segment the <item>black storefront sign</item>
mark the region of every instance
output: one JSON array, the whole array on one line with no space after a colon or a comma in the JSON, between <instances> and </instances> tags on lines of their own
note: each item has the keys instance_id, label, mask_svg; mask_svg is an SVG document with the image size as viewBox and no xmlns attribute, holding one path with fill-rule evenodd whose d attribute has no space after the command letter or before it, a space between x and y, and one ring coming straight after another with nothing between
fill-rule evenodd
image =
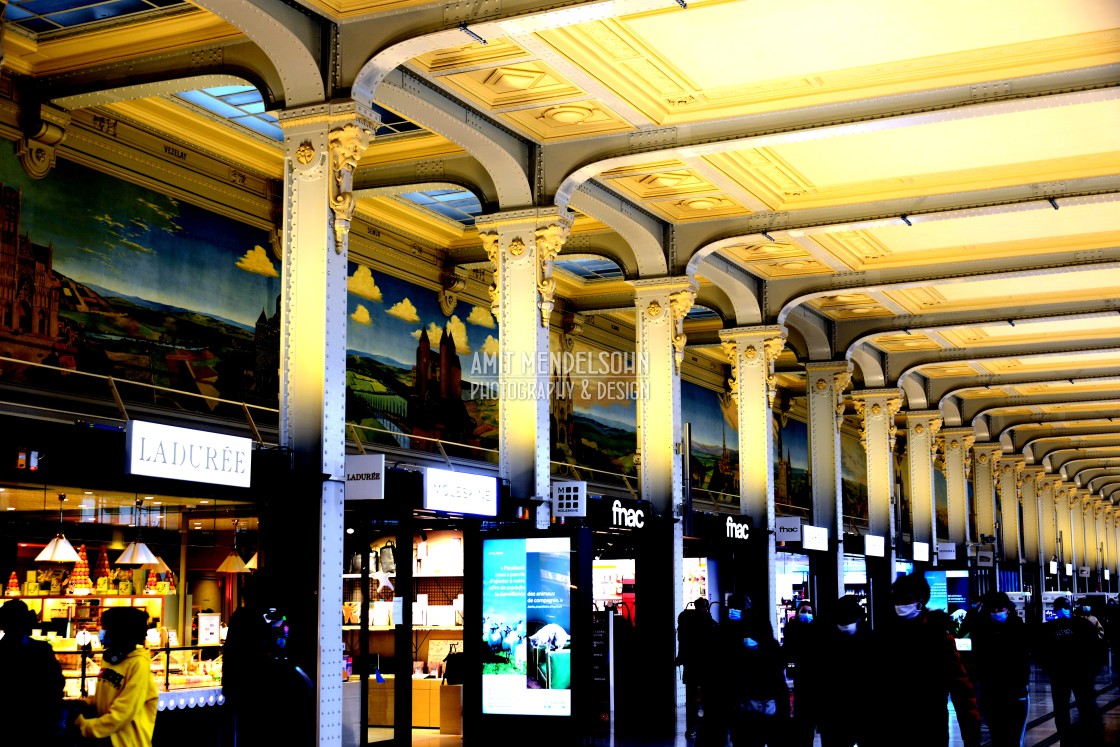
<instances>
[{"instance_id":1,"label":"black storefront sign","mask_svg":"<svg viewBox=\"0 0 1120 747\"><path fill-rule=\"evenodd\" d=\"M587 523L595 529L622 529L640 531L646 528L653 516L652 504L647 501L619 498L601 497L588 499Z\"/></svg>"}]
</instances>

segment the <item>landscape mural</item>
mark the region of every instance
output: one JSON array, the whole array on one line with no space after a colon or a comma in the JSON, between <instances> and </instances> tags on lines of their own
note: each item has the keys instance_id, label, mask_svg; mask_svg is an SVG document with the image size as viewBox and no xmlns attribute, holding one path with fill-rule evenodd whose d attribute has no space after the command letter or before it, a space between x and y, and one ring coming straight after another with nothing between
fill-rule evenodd
<instances>
[{"instance_id":1,"label":"landscape mural","mask_svg":"<svg viewBox=\"0 0 1120 747\"><path fill-rule=\"evenodd\" d=\"M809 461L808 427L805 422L775 413L773 425L774 429L774 492L776 504L789 506L811 512L812 500Z\"/></svg>"},{"instance_id":2,"label":"landscape mural","mask_svg":"<svg viewBox=\"0 0 1120 747\"><path fill-rule=\"evenodd\" d=\"M843 496L842 507L845 522L855 519L865 524L868 518L867 461L865 448L858 437L846 434L841 434L841 475Z\"/></svg>"},{"instance_id":3,"label":"landscape mural","mask_svg":"<svg viewBox=\"0 0 1120 747\"><path fill-rule=\"evenodd\" d=\"M466 457L497 461L498 431L498 408L492 385L497 382L498 327L490 308L459 301L447 314L441 307L437 292L351 262L348 270L347 383L347 421L361 425L363 441L427 451L438 451L437 440L443 443L444 451Z\"/></svg>"},{"instance_id":4,"label":"landscape mural","mask_svg":"<svg viewBox=\"0 0 1120 747\"><path fill-rule=\"evenodd\" d=\"M691 424L690 476L692 489L703 492L694 493L694 498L722 503L739 503L739 437L735 417L737 410L729 394L712 390L682 379L681 384L681 407L684 419Z\"/></svg>"},{"instance_id":5,"label":"landscape mural","mask_svg":"<svg viewBox=\"0 0 1120 747\"><path fill-rule=\"evenodd\" d=\"M176 408L218 410L229 406L176 392L276 406L278 397L280 271L265 231L207 212L188 203L63 160L42 180L30 180L10 153L0 157L0 201L5 223L0 231L0 356L54 367L46 368L7 363L0 367L0 380L108 395L106 380L65 374L68 370L114 377L126 402L140 400ZM128 386L128 382L150 384L176 391Z\"/></svg>"}]
</instances>

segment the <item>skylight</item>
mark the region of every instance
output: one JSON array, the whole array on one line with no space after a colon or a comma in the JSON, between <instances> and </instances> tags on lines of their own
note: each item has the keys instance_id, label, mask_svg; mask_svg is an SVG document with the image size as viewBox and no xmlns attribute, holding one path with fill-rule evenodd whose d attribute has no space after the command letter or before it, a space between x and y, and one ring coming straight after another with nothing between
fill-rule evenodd
<instances>
[{"instance_id":1,"label":"skylight","mask_svg":"<svg viewBox=\"0 0 1120 747\"><path fill-rule=\"evenodd\" d=\"M4 20L32 34L41 34L109 21L124 17L159 10L189 6L182 0L9 0Z\"/></svg>"},{"instance_id":2,"label":"skylight","mask_svg":"<svg viewBox=\"0 0 1120 747\"><path fill-rule=\"evenodd\" d=\"M403 193L401 197L426 210L436 213L459 223L466 227L473 226L476 218L482 211L481 205L477 197L471 191L454 189L444 189L422 192Z\"/></svg>"},{"instance_id":3,"label":"skylight","mask_svg":"<svg viewBox=\"0 0 1120 747\"><path fill-rule=\"evenodd\" d=\"M554 267L582 279L586 282L623 279L624 274L621 268L613 261L605 258L593 257L595 258L567 259L562 259L554 262Z\"/></svg>"},{"instance_id":4,"label":"skylight","mask_svg":"<svg viewBox=\"0 0 1120 747\"><path fill-rule=\"evenodd\" d=\"M706 307L697 305L693 305L684 319L692 321L703 320L717 320L721 318L718 313Z\"/></svg>"}]
</instances>

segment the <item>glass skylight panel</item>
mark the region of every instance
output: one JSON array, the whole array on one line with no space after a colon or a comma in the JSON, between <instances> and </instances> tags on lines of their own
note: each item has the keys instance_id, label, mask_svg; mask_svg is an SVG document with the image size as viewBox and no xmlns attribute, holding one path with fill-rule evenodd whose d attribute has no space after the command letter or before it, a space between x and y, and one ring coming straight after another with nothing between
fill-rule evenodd
<instances>
[{"instance_id":1,"label":"glass skylight panel","mask_svg":"<svg viewBox=\"0 0 1120 747\"><path fill-rule=\"evenodd\" d=\"M123 17L188 4L180 0L9 0L4 20L32 33L40 34L118 19Z\"/></svg>"},{"instance_id":2,"label":"glass skylight panel","mask_svg":"<svg viewBox=\"0 0 1120 747\"><path fill-rule=\"evenodd\" d=\"M621 268L613 261L603 258L583 258L581 259L564 259L555 261L553 266L589 282L607 280L624 279L624 274Z\"/></svg>"},{"instance_id":3,"label":"glass skylight panel","mask_svg":"<svg viewBox=\"0 0 1120 747\"><path fill-rule=\"evenodd\" d=\"M283 140L283 134L276 117L265 111L263 99L259 91L253 86L220 86L212 88L182 92L176 96L210 112L268 138L279 141Z\"/></svg>"},{"instance_id":4,"label":"glass skylight panel","mask_svg":"<svg viewBox=\"0 0 1120 747\"><path fill-rule=\"evenodd\" d=\"M441 215L466 226L474 225L475 217L481 213L481 204L474 194L465 190L432 190L425 192L404 193L400 196L422 208Z\"/></svg>"}]
</instances>

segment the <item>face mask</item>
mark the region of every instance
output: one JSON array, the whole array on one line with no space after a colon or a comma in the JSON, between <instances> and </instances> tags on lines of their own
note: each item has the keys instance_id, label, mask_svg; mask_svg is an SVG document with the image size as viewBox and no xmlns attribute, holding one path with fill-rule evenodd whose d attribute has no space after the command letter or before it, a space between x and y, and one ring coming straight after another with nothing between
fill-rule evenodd
<instances>
[{"instance_id":1,"label":"face mask","mask_svg":"<svg viewBox=\"0 0 1120 747\"><path fill-rule=\"evenodd\" d=\"M752 638L747 637L743 639L744 645L749 649L754 649L758 647L758 642Z\"/></svg>"},{"instance_id":2,"label":"face mask","mask_svg":"<svg viewBox=\"0 0 1120 747\"><path fill-rule=\"evenodd\" d=\"M1091 611L1091 607L1087 606L1083 606L1081 610L1085 613L1090 613Z\"/></svg>"},{"instance_id":3,"label":"face mask","mask_svg":"<svg viewBox=\"0 0 1120 747\"><path fill-rule=\"evenodd\" d=\"M100 643L104 646L106 639L106 630L102 628L99 630L98 635Z\"/></svg>"},{"instance_id":4,"label":"face mask","mask_svg":"<svg viewBox=\"0 0 1120 747\"><path fill-rule=\"evenodd\" d=\"M1009 613L1006 609L1002 611L991 612L991 619L998 623L1004 623L1008 618Z\"/></svg>"},{"instance_id":5,"label":"face mask","mask_svg":"<svg viewBox=\"0 0 1120 747\"><path fill-rule=\"evenodd\" d=\"M814 618L813 613L798 613L798 620L803 623L810 623Z\"/></svg>"},{"instance_id":6,"label":"face mask","mask_svg":"<svg viewBox=\"0 0 1120 747\"><path fill-rule=\"evenodd\" d=\"M1070 618L1070 609L1058 609L1054 611L1056 615L1061 618Z\"/></svg>"},{"instance_id":7,"label":"face mask","mask_svg":"<svg viewBox=\"0 0 1120 747\"><path fill-rule=\"evenodd\" d=\"M914 604L902 605L895 605L895 611L897 616L903 619L912 619L918 616L921 607L920 603L912 603Z\"/></svg>"},{"instance_id":8,"label":"face mask","mask_svg":"<svg viewBox=\"0 0 1120 747\"><path fill-rule=\"evenodd\" d=\"M837 628L839 632L845 635L852 635L856 632L857 628L857 623L850 623L852 624L845 625L837 624Z\"/></svg>"}]
</instances>

